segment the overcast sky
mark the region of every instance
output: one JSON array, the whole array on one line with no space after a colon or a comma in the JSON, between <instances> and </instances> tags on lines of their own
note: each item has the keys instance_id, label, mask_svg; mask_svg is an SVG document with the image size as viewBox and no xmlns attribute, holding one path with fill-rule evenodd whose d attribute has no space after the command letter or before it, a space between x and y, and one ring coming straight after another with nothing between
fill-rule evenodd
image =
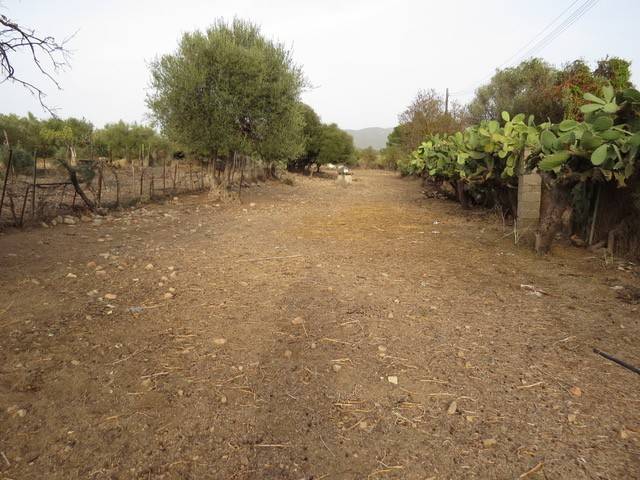
<instances>
[{"instance_id":1,"label":"overcast sky","mask_svg":"<svg viewBox=\"0 0 640 480\"><path fill-rule=\"evenodd\" d=\"M84 117L100 128L104 123L120 120L144 122L147 111L144 100L149 79L147 63L158 55L174 51L183 32L206 28L217 17L249 19L261 25L264 34L289 46L314 88L304 93L303 99L317 111L325 122L335 122L343 128L388 127L395 125L397 117L419 89L433 88L439 91L469 92L455 97L460 101L468 101L474 88L529 42L567 8L572 8L544 33L549 33L586 0L538 0L534 2L516 2L512 0L454 1L387 0L383 1L329 0L319 1L177 0L103 1L79 0L0 0L0 12L18 22L63 39L77 31L69 45L73 53L72 68L58 77L64 91L57 91L49 84L39 81L49 92L48 101L59 108L58 115ZM537 54L555 65L580 57L592 62L609 54L631 59L635 83L640 83L640 47L637 22L640 18L640 3L636 0L599 1L570 27ZM23 89L3 83L0 87L0 112L24 114L31 111L42 117L46 116L35 100ZM16 66L26 68L21 60Z\"/></svg>"}]
</instances>

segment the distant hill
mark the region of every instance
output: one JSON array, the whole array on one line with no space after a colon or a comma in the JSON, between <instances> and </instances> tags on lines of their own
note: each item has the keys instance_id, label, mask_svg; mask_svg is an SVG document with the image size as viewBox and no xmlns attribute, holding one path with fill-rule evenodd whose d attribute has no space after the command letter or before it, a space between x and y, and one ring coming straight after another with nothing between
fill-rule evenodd
<instances>
[{"instance_id":1,"label":"distant hill","mask_svg":"<svg viewBox=\"0 0 640 480\"><path fill-rule=\"evenodd\" d=\"M354 139L355 146L360 149L368 147L371 147L375 149L380 149L386 146L387 136L392 132L392 128L369 127L367 128L356 130L346 130Z\"/></svg>"}]
</instances>

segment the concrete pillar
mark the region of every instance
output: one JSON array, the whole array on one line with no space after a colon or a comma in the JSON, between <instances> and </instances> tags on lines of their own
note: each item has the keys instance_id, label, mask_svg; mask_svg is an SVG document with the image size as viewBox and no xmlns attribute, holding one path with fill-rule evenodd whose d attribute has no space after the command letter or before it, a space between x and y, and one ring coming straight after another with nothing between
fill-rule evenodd
<instances>
[{"instance_id":1,"label":"concrete pillar","mask_svg":"<svg viewBox=\"0 0 640 480\"><path fill-rule=\"evenodd\" d=\"M530 174L523 174L519 176L518 187L517 216L517 230L520 243L534 244L535 239L535 232L537 228L540 217L541 191L541 179L540 175L536 173Z\"/></svg>"}]
</instances>

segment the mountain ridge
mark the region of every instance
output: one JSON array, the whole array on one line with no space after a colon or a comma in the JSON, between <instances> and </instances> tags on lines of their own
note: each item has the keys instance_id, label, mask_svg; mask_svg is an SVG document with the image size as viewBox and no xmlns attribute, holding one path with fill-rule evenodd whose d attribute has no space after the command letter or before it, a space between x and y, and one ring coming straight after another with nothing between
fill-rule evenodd
<instances>
[{"instance_id":1,"label":"mountain ridge","mask_svg":"<svg viewBox=\"0 0 640 480\"><path fill-rule=\"evenodd\" d=\"M371 147L378 150L385 147L388 136L394 128L374 127L368 127L361 129L346 129L344 130L353 137L355 147L361 149Z\"/></svg>"}]
</instances>

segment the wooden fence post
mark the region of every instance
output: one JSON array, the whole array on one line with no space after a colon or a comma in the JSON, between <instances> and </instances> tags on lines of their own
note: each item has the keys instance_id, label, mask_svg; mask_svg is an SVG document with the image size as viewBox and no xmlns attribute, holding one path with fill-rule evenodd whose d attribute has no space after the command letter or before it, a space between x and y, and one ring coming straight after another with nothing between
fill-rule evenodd
<instances>
[{"instance_id":1,"label":"wooden fence post","mask_svg":"<svg viewBox=\"0 0 640 480\"><path fill-rule=\"evenodd\" d=\"M33 180L32 187L33 185L32 194L32 218L36 217L35 216L36 208L36 194L37 172L37 149L35 149L34 152L33 158L34 162L33 175Z\"/></svg>"}]
</instances>

